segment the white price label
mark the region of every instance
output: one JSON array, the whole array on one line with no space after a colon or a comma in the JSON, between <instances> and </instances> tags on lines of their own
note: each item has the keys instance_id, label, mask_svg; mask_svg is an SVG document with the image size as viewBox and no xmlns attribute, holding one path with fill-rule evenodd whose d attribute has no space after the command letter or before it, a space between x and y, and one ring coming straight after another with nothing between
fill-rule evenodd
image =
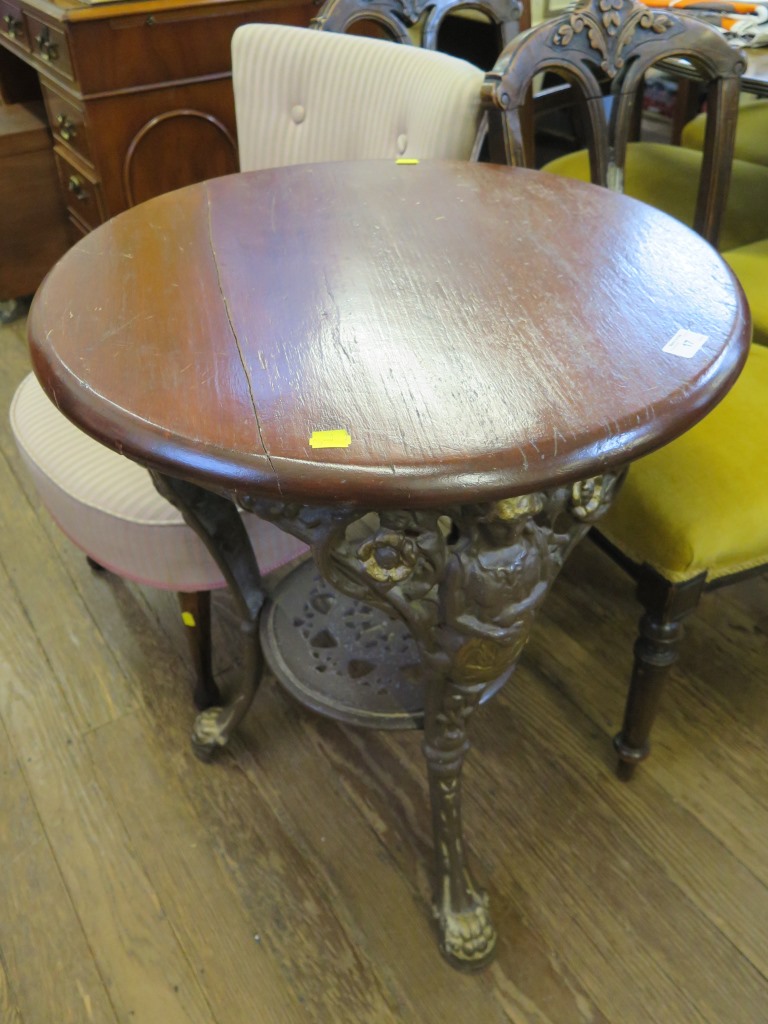
<instances>
[{"instance_id":1,"label":"white price label","mask_svg":"<svg viewBox=\"0 0 768 1024\"><path fill-rule=\"evenodd\" d=\"M662 351L685 358L690 358L698 352L708 339L708 336L684 329L680 329L676 333L666 344L663 348Z\"/></svg>"}]
</instances>

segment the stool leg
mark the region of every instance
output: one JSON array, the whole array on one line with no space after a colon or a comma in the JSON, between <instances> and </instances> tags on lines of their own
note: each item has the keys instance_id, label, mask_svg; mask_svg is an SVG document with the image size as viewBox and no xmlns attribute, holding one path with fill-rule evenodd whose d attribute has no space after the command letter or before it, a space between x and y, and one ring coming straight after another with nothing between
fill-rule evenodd
<instances>
[{"instance_id":1,"label":"stool leg","mask_svg":"<svg viewBox=\"0 0 768 1024\"><path fill-rule=\"evenodd\" d=\"M213 677L212 661L211 612L211 591L197 591L195 592L181 592L177 594L195 673L195 687L193 693L194 705L201 711L221 704L221 695Z\"/></svg>"}]
</instances>

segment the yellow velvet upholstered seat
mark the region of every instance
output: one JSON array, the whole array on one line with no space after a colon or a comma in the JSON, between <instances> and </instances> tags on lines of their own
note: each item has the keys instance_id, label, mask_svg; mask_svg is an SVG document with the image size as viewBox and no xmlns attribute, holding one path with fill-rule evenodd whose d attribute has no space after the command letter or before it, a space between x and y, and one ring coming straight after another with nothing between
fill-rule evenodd
<instances>
[{"instance_id":1,"label":"yellow velvet upholstered seat","mask_svg":"<svg viewBox=\"0 0 768 1024\"><path fill-rule=\"evenodd\" d=\"M740 105L736 134L734 152L735 158L768 166L768 101L744 96ZM706 114L699 114L684 126L681 135L681 145L699 151L703 149L706 126Z\"/></svg>"},{"instance_id":2,"label":"yellow velvet upholstered seat","mask_svg":"<svg viewBox=\"0 0 768 1024\"><path fill-rule=\"evenodd\" d=\"M628 145L624 176L624 192L668 213L689 226L693 226L697 195L697 186L703 155L693 150L661 143L635 142ZM723 251L751 243L768 235L768 167L739 160L733 160L731 185L720 231L719 248ZM590 180L589 156L585 149L550 161L544 169L549 172L586 181Z\"/></svg>"},{"instance_id":3,"label":"yellow velvet upholstered seat","mask_svg":"<svg viewBox=\"0 0 768 1024\"><path fill-rule=\"evenodd\" d=\"M722 254L734 271L744 289L751 309L753 322L753 341L761 345L768 345L768 237Z\"/></svg>"},{"instance_id":4,"label":"yellow velvet upholstered seat","mask_svg":"<svg viewBox=\"0 0 768 1024\"><path fill-rule=\"evenodd\" d=\"M765 469L768 440L761 428L768 391L768 349L753 345L746 367L730 393L705 419L673 443L633 463L616 502L599 524L600 534L637 564L645 563L670 582L683 583L704 574L709 582L768 564L768 474Z\"/></svg>"}]
</instances>

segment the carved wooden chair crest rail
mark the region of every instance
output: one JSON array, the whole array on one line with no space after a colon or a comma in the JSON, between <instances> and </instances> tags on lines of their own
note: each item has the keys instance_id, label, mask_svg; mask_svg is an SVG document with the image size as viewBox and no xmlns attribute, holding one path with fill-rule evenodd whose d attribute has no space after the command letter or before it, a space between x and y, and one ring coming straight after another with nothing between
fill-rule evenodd
<instances>
[{"instance_id":1,"label":"carved wooden chair crest rail","mask_svg":"<svg viewBox=\"0 0 768 1024\"><path fill-rule=\"evenodd\" d=\"M366 22L378 25L396 42L414 44L414 34L423 48L438 49L438 35L448 15L472 12L485 17L499 28L501 44L499 50L518 34L524 9L522 0L410 0L328 0L311 23L312 28L337 32L347 32L357 23Z\"/></svg>"},{"instance_id":2,"label":"carved wooden chair crest rail","mask_svg":"<svg viewBox=\"0 0 768 1024\"><path fill-rule=\"evenodd\" d=\"M768 349L753 345L745 370L723 403L701 422L665 448L633 464L618 499L591 536L638 582L638 598L644 607L623 727L614 742L621 775L626 778L649 753L649 736L664 682L678 655L682 619L693 611L705 591L765 570L768 560L768 495L763 460L768 441L762 409L768 389ZM518 113L532 76L554 68L583 93L591 142L578 167L573 160L553 169L563 173L586 170L588 180L616 191L629 191L625 163L637 154L627 142L638 87L646 70L660 58L682 57L698 68L709 85L709 114L695 213L689 221L707 240L716 241L726 204L743 57L709 27L670 13L656 13L631 0L587 0L573 11L512 41L485 80L483 98L491 113L491 153L516 165L528 160ZM681 147L651 147L651 156L662 150L681 155L680 171L695 166ZM603 92L607 81L613 102L607 115ZM701 345L708 339L694 331L692 337ZM674 187L684 190L686 180L677 180ZM673 264L668 272L677 279Z\"/></svg>"}]
</instances>

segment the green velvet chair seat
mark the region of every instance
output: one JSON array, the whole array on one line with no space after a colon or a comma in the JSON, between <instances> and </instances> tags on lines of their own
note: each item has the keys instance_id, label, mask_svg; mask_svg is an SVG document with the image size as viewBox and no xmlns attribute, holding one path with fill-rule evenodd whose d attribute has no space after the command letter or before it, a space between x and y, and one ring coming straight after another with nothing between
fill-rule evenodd
<instances>
[{"instance_id":1,"label":"green velvet chair seat","mask_svg":"<svg viewBox=\"0 0 768 1024\"><path fill-rule=\"evenodd\" d=\"M729 394L704 420L674 442L633 464L623 487L610 512L599 522L598 531L612 544L637 563L647 563L667 580L677 584L707 572L709 581L768 563L768 477L765 470L768 441L764 435L766 397L768 393L768 349L754 345L744 370Z\"/></svg>"},{"instance_id":2,"label":"green velvet chair seat","mask_svg":"<svg viewBox=\"0 0 768 1024\"><path fill-rule=\"evenodd\" d=\"M628 145L625 174L624 192L668 213L689 226L693 224L698 183L702 154L693 150L661 143L635 142ZM768 237L768 167L734 159L730 191L720 234L719 247L723 252ZM582 150L558 158L545 165L544 169L549 172L586 181L590 180L588 151Z\"/></svg>"},{"instance_id":3,"label":"green velvet chair seat","mask_svg":"<svg viewBox=\"0 0 768 1024\"><path fill-rule=\"evenodd\" d=\"M740 105L736 132L734 154L736 158L768 166L768 100L751 100ZM683 129L681 136L681 144L692 149L702 151L706 126L706 114L700 114L693 118Z\"/></svg>"},{"instance_id":4,"label":"green velvet chair seat","mask_svg":"<svg viewBox=\"0 0 768 1024\"><path fill-rule=\"evenodd\" d=\"M768 237L759 241L722 254L735 273L744 289L751 309L753 322L753 339L756 343L768 346Z\"/></svg>"}]
</instances>

